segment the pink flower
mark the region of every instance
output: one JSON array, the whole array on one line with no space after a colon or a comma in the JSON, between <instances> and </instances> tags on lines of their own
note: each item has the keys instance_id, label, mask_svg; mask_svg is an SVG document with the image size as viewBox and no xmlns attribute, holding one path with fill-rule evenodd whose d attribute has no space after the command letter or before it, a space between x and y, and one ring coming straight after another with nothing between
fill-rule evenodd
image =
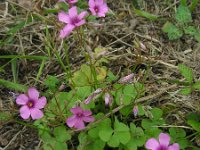
<instances>
[{"instance_id":1,"label":"pink flower","mask_svg":"<svg viewBox=\"0 0 200 150\"><path fill-rule=\"evenodd\" d=\"M91 11L92 15L101 17L105 17L105 15L108 11L108 7L106 3L105 4L104 0L89 0L89 10Z\"/></svg>"},{"instance_id":2,"label":"pink flower","mask_svg":"<svg viewBox=\"0 0 200 150\"><path fill-rule=\"evenodd\" d=\"M85 126L84 122L92 122L94 121L94 117L91 116L92 112L89 110L84 110L80 107L74 107L76 108L71 108L71 110L70 110L74 115L71 117L67 118L66 123L68 126L72 128L73 127L77 129L81 129L85 128Z\"/></svg>"},{"instance_id":3,"label":"pink flower","mask_svg":"<svg viewBox=\"0 0 200 150\"><path fill-rule=\"evenodd\" d=\"M74 29L77 27L81 26L81 25L85 24L86 21L83 18L87 15L87 11L84 11L79 14L78 15L77 8L78 7L74 6L69 9L68 14L64 12L60 12L58 15L58 17L59 21L63 22L67 24L60 32L60 38L64 38L69 35L72 31Z\"/></svg>"},{"instance_id":4,"label":"pink flower","mask_svg":"<svg viewBox=\"0 0 200 150\"><path fill-rule=\"evenodd\" d=\"M65 1L70 4L73 4L79 1L77 0L59 0L59 2L65 2Z\"/></svg>"},{"instance_id":5,"label":"pink flower","mask_svg":"<svg viewBox=\"0 0 200 150\"><path fill-rule=\"evenodd\" d=\"M173 145L169 145L170 143L170 136L168 134L160 133L159 138L159 143L155 138L151 138L146 142L145 147L150 150L179 150L180 148L179 149L179 144L175 143Z\"/></svg>"},{"instance_id":6,"label":"pink flower","mask_svg":"<svg viewBox=\"0 0 200 150\"><path fill-rule=\"evenodd\" d=\"M21 94L17 97L16 102L18 105L22 105L22 106L19 111L20 111L20 115L23 119L27 119L31 116L33 120L42 118L43 117L43 113L40 109L44 108L44 107L46 104L46 97L42 96L44 97L39 98L39 91L38 93L37 89L33 88L29 88L28 90L28 94L27 95L25 94Z\"/></svg>"}]
</instances>

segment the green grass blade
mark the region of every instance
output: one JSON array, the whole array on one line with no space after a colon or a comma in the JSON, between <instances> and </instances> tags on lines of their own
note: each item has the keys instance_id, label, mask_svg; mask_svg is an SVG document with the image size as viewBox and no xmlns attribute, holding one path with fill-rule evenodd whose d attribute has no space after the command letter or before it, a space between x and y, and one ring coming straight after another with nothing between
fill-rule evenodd
<instances>
[{"instance_id":1,"label":"green grass blade","mask_svg":"<svg viewBox=\"0 0 200 150\"><path fill-rule=\"evenodd\" d=\"M192 0L192 1L189 7L191 12L193 12L197 5L199 1L200 0Z\"/></svg>"},{"instance_id":2,"label":"green grass blade","mask_svg":"<svg viewBox=\"0 0 200 150\"><path fill-rule=\"evenodd\" d=\"M154 20L153 21L158 19L158 16L148 13L148 12L137 9L134 8L134 12L138 15L142 17L144 17L150 20Z\"/></svg>"},{"instance_id":3,"label":"green grass blade","mask_svg":"<svg viewBox=\"0 0 200 150\"><path fill-rule=\"evenodd\" d=\"M47 60L48 58L49 57L41 56L30 56L24 55L26 56L16 55L2 55L4 56L0 56L0 59L10 59L17 58L26 59L39 60Z\"/></svg>"},{"instance_id":4,"label":"green grass blade","mask_svg":"<svg viewBox=\"0 0 200 150\"><path fill-rule=\"evenodd\" d=\"M18 77L17 68L17 59L15 58L11 60L11 67L13 76L13 80L16 84L17 82Z\"/></svg>"},{"instance_id":5,"label":"green grass blade","mask_svg":"<svg viewBox=\"0 0 200 150\"><path fill-rule=\"evenodd\" d=\"M35 85L37 83L41 75L45 65L46 60L43 60L41 64L38 72L37 75Z\"/></svg>"},{"instance_id":6,"label":"green grass blade","mask_svg":"<svg viewBox=\"0 0 200 150\"><path fill-rule=\"evenodd\" d=\"M7 88L16 90L17 91L26 92L27 91L27 87L23 85L12 82L6 80L0 79L0 85L1 85Z\"/></svg>"}]
</instances>

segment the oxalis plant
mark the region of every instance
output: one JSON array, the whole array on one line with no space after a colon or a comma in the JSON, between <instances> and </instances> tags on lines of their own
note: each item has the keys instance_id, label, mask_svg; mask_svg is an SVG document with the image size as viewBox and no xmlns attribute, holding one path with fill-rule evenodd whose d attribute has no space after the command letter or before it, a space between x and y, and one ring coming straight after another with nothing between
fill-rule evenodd
<instances>
[{"instance_id":1,"label":"oxalis plant","mask_svg":"<svg viewBox=\"0 0 200 150\"><path fill-rule=\"evenodd\" d=\"M70 68L65 68L60 58L56 52L56 55L67 76L67 81L62 81L55 76L48 76L44 82L45 90L40 92L37 87L26 87L22 85L14 84L9 84L11 87L18 86L14 88L20 89L24 92L16 96L15 101L18 106L20 119L17 122L37 129L40 137L42 141L44 150L65 150L69 149L88 150L118 149L133 150L141 149L156 150L178 150L187 148L197 150L198 148L192 145L188 139L192 137L187 137L186 132L183 127L172 125L168 125L163 117L165 112L161 109L155 107L151 108L143 106L142 102L160 95L166 91L175 87L174 85L165 89L161 90L153 96L146 96L146 91L144 83L138 81L136 75L131 72L123 77L119 77L102 64L109 63L106 57L101 57L105 52L101 49L96 48L94 53L84 52L85 58L89 63L81 65L79 70L72 73ZM96 28L103 25L91 22L106 16L109 10L108 6L104 0L91 0L78 3L78 0L60 0L58 18L60 30L59 37L60 41L65 42L69 35L73 35L78 41L80 49L86 50L86 43L84 39L86 36L87 30L91 25ZM179 70L187 82L175 82L183 87L180 93L185 94L189 94L195 90L199 90L200 86L199 81L194 81L192 70L183 64L179 64ZM187 122L191 130L196 130L192 136L197 142L200 138L200 133L199 114L188 114ZM0 80L1 84L8 84L6 81Z\"/></svg>"}]
</instances>

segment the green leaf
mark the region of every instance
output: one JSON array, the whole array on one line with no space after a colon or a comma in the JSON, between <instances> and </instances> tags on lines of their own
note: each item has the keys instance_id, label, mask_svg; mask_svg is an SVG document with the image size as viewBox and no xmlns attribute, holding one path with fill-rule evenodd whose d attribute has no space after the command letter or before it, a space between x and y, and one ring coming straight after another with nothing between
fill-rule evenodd
<instances>
[{"instance_id":1,"label":"green leaf","mask_svg":"<svg viewBox=\"0 0 200 150\"><path fill-rule=\"evenodd\" d=\"M192 18L191 13L188 7L181 5L180 5L177 10L175 17L177 22L181 24L185 24L191 22L192 22Z\"/></svg>"},{"instance_id":2,"label":"green leaf","mask_svg":"<svg viewBox=\"0 0 200 150\"><path fill-rule=\"evenodd\" d=\"M170 135L174 140L175 142L177 138L184 138L186 135L186 133L184 129L178 128L170 128L169 131Z\"/></svg>"},{"instance_id":3,"label":"green leaf","mask_svg":"<svg viewBox=\"0 0 200 150\"><path fill-rule=\"evenodd\" d=\"M84 86L82 87L77 87L75 88L76 92L76 96L80 97L78 98L83 100L92 93L92 89L91 86Z\"/></svg>"},{"instance_id":4,"label":"green leaf","mask_svg":"<svg viewBox=\"0 0 200 150\"><path fill-rule=\"evenodd\" d=\"M118 76L116 76L110 71L108 71L107 76L107 77L106 81L110 82L114 81L118 79Z\"/></svg>"},{"instance_id":5,"label":"green leaf","mask_svg":"<svg viewBox=\"0 0 200 150\"><path fill-rule=\"evenodd\" d=\"M186 26L188 27L184 28L184 32L187 34L194 36L197 32L196 28L193 26Z\"/></svg>"},{"instance_id":6,"label":"green leaf","mask_svg":"<svg viewBox=\"0 0 200 150\"><path fill-rule=\"evenodd\" d=\"M200 43L200 32L199 31L197 32L196 33L194 36L196 40Z\"/></svg>"},{"instance_id":7,"label":"green leaf","mask_svg":"<svg viewBox=\"0 0 200 150\"><path fill-rule=\"evenodd\" d=\"M105 144L105 142L101 141L103 140L97 139L93 141L92 138L87 145L84 145L86 146L79 150L84 150L82 149L87 150L104 150Z\"/></svg>"},{"instance_id":8,"label":"green leaf","mask_svg":"<svg viewBox=\"0 0 200 150\"><path fill-rule=\"evenodd\" d=\"M184 149L189 146L187 145L189 144L187 139L186 138L186 133L184 129L180 128L171 128L170 127L169 132L171 139L172 143L176 142L177 143L180 145L181 149Z\"/></svg>"},{"instance_id":9,"label":"green leaf","mask_svg":"<svg viewBox=\"0 0 200 150\"><path fill-rule=\"evenodd\" d=\"M57 85L59 82L58 78L54 76L48 75L47 79L44 81L44 83L47 87L51 89L54 89L58 86Z\"/></svg>"},{"instance_id":10,"label":"green leaf","mask_svg":"<svg viewBox=\"0 0 200 150\"><path fill-rule=\"evenodd\" d=\"M55 141L55 145L53 145L55 150L68 150L67 144L66 143L56 142Z\"/></svg>"},{"instance_id":11,"label":"green leaf","mask_svg":"<svg viewBox=\"0 0 200 150\"><path fill-rule=\"evenodd\" d=\"M184 87L186 88L182 88L179 92L180 94L187 95L192 93L192 89L189 87Z\"/></svg>"},{"instance_id":12,"label":"green leaf","mask_svg":"<svg viewBox=\"0 0 200 150\"><path fill-rule=\"evenodd\" d=\"M65 126L58 126L60 127L56 127L54 130L54 136L57 138L55 139L61 142L65 142L71 139L71 136L67 131Z\"/></svg>"},{"instance_id":13,"label":"green leaf","mask_svg":"<svg viewBox=\"0 0 200 150\"><path fill-rule=\"evenodd\" d=\"M153 127L154 129L155 126L162 125L165 123L163 119L155 120L156 119L152 120L148 119L143 119L141 124L144 129L152 128Z\"/></svg>"},{"instance_id":14,"label":"green leaf","mask_svg":"<svg viewBox=\"0 0 200 150\"><path fill-rule=\"evenodd\" d=\"M106 129L102 129L99 133L99 136L102 141L107 142L109 141L113 132L112 128L110 127Z\"/></svg>"},{"instance_id":15,"label":"green leaf","mask_svg":"<svg viewBox=\"0 0 200 150\"><path fill-rule=\"evenodd\" d=\"M188 120L187 123L191 126L192 126L193 129L199 132L200 132L200 122L198 121L192 120Z\"/></svg>"},{"instance_id":16,"label":"green leaf","mask_svg":"<svg viewBox=\"0 0 200 150\"><path fill-rule=\"evenodd\" d=\"M139 116L143 116L145 113L145 112L142 105L140 104L138 104L138 114Z\"/></svg>"},{"instance_id":17,"label":"green leaf","mask_svg":"<svg viewBox=\"0 0 200 150\"><path fill-rule=\"evenodd\" d=\"M151 111L151 112L153 116L153 120L157 120L161 118L163 114L163 111L161 109L157 108L153 108Z\"/></svg>"},{"instance_id":18,"label":"green leaf","mask_svg":"<svg viewBox=\"0 0 200 150\"><path fill-rule=\"evenodd\" d=\"M130 139L129 127L122 123L117 120L115 120L114 127L114 131L116 135L117 133L120 143L124 144L128 143L128 142Z\"/></svg>"},{"instance_id":19,"label":"green leaf","mask_svg":"<svg viewBox=\"0 0 200 150\"><path fill-rule=\"evenodd\" d=\"M116 119L115 118L114 127L114 134L113 134L108 142L108 145L112 147L118 147L120 143L124 144L124 145L128 143L131 137L129 130L129 127L125 125L126 124L120 122Z\"/></svg>"},{"instance_id":20,"label":"green leaf","mask_svg":"<svg viewBox=\"0 0 200 150\"><path fill-rule=\"evenodd\" d=\"M168 33L168 36L169 40L175 40L180 38L181 36L182 38L183 32L181 30L174 25L170 28L170 29Z\"/></svg>"},{"instance_id":21,"label":"green leaf","mask_svg":"<svg viewBox=\"0 0 200 150\"><path fill-rule=\"evenodd\" d=\"M140 146L144 145L146 138L144 134L144 132L142 128L138 127L136 127L132 122L130 125L131 134L132 138L130 139L133 139L134 143L138 146ZM131 142L130 140L129 143Z\"/></svg>"},{"instance_id":22,"label":"green leaf","mask_svg":"<svg viewBox=\"0 0 200 150\"><path fill-rule=\"evenodd\" d=\"M131 138L130 143L129 141L126 145L126 149L129 150L137 150L137 146L133 138L132 140Z\"/></svg>"},{"instance_id":23,"label":"green leaf","mask_svg":"<svg viewBox=\"0 0 200 150\"><path fill-rule=\"evenodd\" d=\"M3 111L1 112L0 110L0 125L2 121L2 123L7 121L11 119L12 117L11 113L7 111Z\"/></svg>"},{"instance_id":24,"label":"green leaf","mask_svg":"<svg viewBox=\"0 0 200 150\"><path fill-rule=\"evenodd\" d=\"M129 105L136 97L137 96L137 92L134 86L132 85L126 85L123 89L123 94L124 94L123 98L123 102L125 105Z\"/></svg>"},{"instance_id":25,"label":"green leaf","mask_svg":"<svg viewBox=\"0 0 200 150\"><path fill-rule=\"evenodd\" d=\"M0 85L7 87L5 88L13 89L17 91L26 92L28 88L26 86L12 82L6 80L0 79Z\"/></svg>"},{"instance_id":26,"label":"green leaf","mask_svg":"<svg viewBox=\"0 0 200 150\"><path fill-rule=\"evenodd\" d=\"M192 112L193 113L189 113L187 116L187 120L191 120L200 121L200 114L199 114Z\"/></svg>"},{"instance_id":27,"label":"green leaf","mask_svg":"<svg viewBox=\"0 0 200 150\"><path fill-rule=\"evenodd\" d=\"M163 24L162 30L164 33L168 33L171 27L172 28L174 25L172 23L167 21L164 25Z\"/></svg>"},{"instance_id":28,"label":"green leaf","mask_svg":"<svg viewBox=\"0 0 200 150\"><path fill-rule=\"evenodd\" d=\"M169 40L175 40L180 38L181 36L182 38L183 32L181 30L171 23L170 22L166 22L162 28L162 31L166 33L167 33Z\"/></svg>"},{"instance_id":29,"label":"green leaf","mask_svg":"<svg viewBox=\"0 0 200 150\"><path fill-rule=\"evenodd\" d=\"M160 133L162 132L159 128L155 127L151 128L149 126L149 128L145 130L145 134L147 137L147 139L152 138L152 137L157 138Z\"/></svg>"},{"instance_id":30,"label":"green leaf","mask_svg":"<svg viewBox=\"0 0 200 150\"><path fill-rule=\"evenodd\" d=\"M183 64L179 64L178 66L179 72L180 70L181 75L183 75L188 82L191 83L192 83L193 79L193 74L192 69L188 67Z\"/></svg>"},{"instance_id":31,"label":"green leaf","mask_svg":"<svg viewBox=\"0 0 200 150\"><path fill-rule=\"evenodd\" d=\"M111 120L108 118L104 120L104 122L103 120L99 126L99 136L101 140L106 142L109 141L113 132L113 130L111 126Z\"/></svg>"},{"instance_id":32,"label":"green leaf","mask_svg":"<svg viewBox=\"0 0 200 150\"><path fill-rule=\"evenodd\" d=\"M134 9L134 12L138 15L142 17L144 17L150 20L154 20L153 21L158 19L158 16L148 13L148 12L137 9Z\"/></svg>"},{"instance_id":33,"label":"green leaf","mask_svg":"<svg viewBox=\"0 0 200 150\"><path fill-rule=\"evenodd\" d=\"M129 117L127 116L133 113L133 106L130 105L121 109L120 110L119 112L124 116L127 117Z\"/></svg>"},{"instance_id":34,"label":"green leaf","mask_svg":"<svg viewBox=\"0 0 200 150\"><path fill-rule=\"evenodd\" d=\"M176 142L180 145L180 149L184 149L183 150L189 146L189 141L185 138L180 138L179 140L178 138Z\"/></svg>"},{"instance_id":35,"label":"green leaf","mask_svg":"<svg viewBox=\"0 0 200 150\"><path fill-rule=\"evenodd\" d=\"M97 128L93 128L88 131L88 135L93 139L97 139L99 137L98 133L99 135L100 128L96 127Z\"/></svg>"},{"instance_id":36,"label":"green leaf","mask_svg":"<svg viewBox=\"0 0 200 150\"><path fill-rule=\"evenodd\" d=\"M119 139L117 134L113 134L115 135L111 136L111 138L108 142L107 144L111 147L118 147L120 143Z\"/></svg>"}]
</instances>

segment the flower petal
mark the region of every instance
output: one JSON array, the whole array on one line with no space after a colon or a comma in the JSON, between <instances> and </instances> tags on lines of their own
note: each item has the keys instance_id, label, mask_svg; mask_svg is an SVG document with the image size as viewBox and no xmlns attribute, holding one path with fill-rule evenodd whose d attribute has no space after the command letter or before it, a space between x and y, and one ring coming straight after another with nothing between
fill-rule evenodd
<instances>
[{"instance_id":1,"label":"flower petal","mask_svg":"<svg viewBox=\"0 0 200 150\"><path fill-rule=\"evenodd\" d=\"M82 25L85 24L85 20L80 20L79 22L75 24L77 27Z\"/></svg>"},{"instance_id":2,"label":"flower petal","mask_svg":"<svg viewBox=\"0 0 200 150\"><path fill-rule=\"evenodd\" d=\"M76 116L72 116L72 117L67 118L66 123L69 127L73 127L77 121L77 120Z\"/></svg>"},{"instance_id":3,"label":"flower petal","mask_svg":"<svg viewBox=\"0 0 200 150\"><path fill-rule=\"evenodd\" d=\"M161 145L163 145L168 146L170 142L170 136L169 135L164 133L160 133L159 136L159 141Z\"/></svg>"},{"instance_id":4,"label":"flower petal","mask_svg":"<svg viewBox=\"0 0 200 150\"><path fill-rule=\"evenodd\" d=\"M146 143L145 146L146 148L152 150L156 150L159 146L159 145L158 141L154 138L150 138Z\"/></svg>"},{"instance_id":5,"label":"flower petal","mask_svg":"<svg viewBox=\"0 0 200 150\"><path fill-rule=\"evenodd\" d=\"M96 5L101 5L99 6L103 5L104 1L105 0L97 0L95 1Z\"/></svg>"},{"instance_id":6,"label":"flower petal","mask_svg":"<svg viewBox=\"0 0 200 150\"><path fill-rule=\"evenodd\" d=\"M99 12L96 14L100 17L105 17L105 13Z\"/></svg>"},{"instance_id":7,"label":"flower petal","mask_svg":"<svg viewBox=\"0 0 200 150\"><path fill-rule=\"evenodd\" d=\"M80 107L73 107L75 108L71 108L70 111L74 114L79 114L83 112L82 108Z\"/></svg>"},{"instance_id":8,"label":"flower petal","mask_svg":"<svg viewBox=\"0 0 200 150\"><path fill-rule=\"evenodd\" d=\"M84 120L78 119L79 120L75 123L74 128L79 129L84 129L85 127L85 125L83 121Z\"/></svg>"},{"instance_id":9,"label":"flower petal","mask_svg":"<svg viewBox=\"0 0 200 150\"><path fill-rule=\"evenodd\" d=\"M91 10L92 15L96 16L97 14L95 10L93 9L95 8L89 8L90 12Z\"/></svg>"},{"instance_id":10,"label":"flower petal","mask_svg":"<svg viewBox=\"0 0 200 150\"><path fill-rule=\"evenodd\" d=\"M89 110L83 110L83 115L85 116L89 116L93 113Z\"/></svg>"},{"instance_id":11,"label":"flower petal","mask_svg":"<svg viewBox=\"0 0 200 150\"><path fill-rule=\"evenodd\" d=\"M62 39L66 37L66 36L70 36L69 35L75 27L76 26L70 25L72 24L67 24L60 32L60 38L62 38Z\"/></svg>"},{"instance_id":12,"label":"flower petal","mask_svg":"<svg viewBox=\"0 0 200 150\"><path fill-rule=\"evenodd\" d=\"M70 8L68 12L69 12L69 17L72 18L76 17L78 14L77 15L78 11L77 13L77 8L78 7L74 6Z\"/></svg>"},{"instance_id":13,"label":"flower petal","mask_svg":"<svg viewBox=\"0 0 200 150\"><path fill-rule=\"evenodd\" d=\"M77 0L68 0L68 3L73 4L79 1Z\"/></svg>"},{"instance_id":14,"label":"flower petal","mask_svg":"<svg viewBox=\"0 0 200 150\"><path fill-rule=\"evenodd\" d=\"M16 102L18 105L24 105L28 102L28 98L25 94L21 94L17 97Z\"/></svg>"},{"instance_id":15,"label":"flower petal","mask_svg":"<svg viewBox=\"0 0 200 150\"><path fill-rule=\"evenodd\" d=\"M31 116L33 120L39 119L43 117L43 112L37 108L34 108L30 109Z\"/></svg>"},{"instance_id":16,"label":"flower petal","mask_svg":"<svg viewBox=\"0 0 200 150\"><path fill-rule=\"evenodd\" d=\"M88 14L87 11L84 11L82 12L78 15L79 19L82 19Z\"/></svg>"},{"instance_id":17,"label":"flower petal","mask_svg":"<svg viewBox=\"0 0 200 150\"><path fill-rule=\"evenodd\" d=\"M30 116L30 109L25 105L26 106L22 106L19 111L20 112L20 116L24 119L28 119Z\"/></svg>"},{"instance_id":18,"label":"flower petal","mask_svg":"<svg viewBox=\"0 0 200 150\"><path fill-rule=\"evenodd\" d=\"M46 98L45 96L42 97L38 99L40 100L36 101L36 102L34 106L34 107L39 109L44 108L44 107L46 104L47 103Z\"/></svg>"},{"instance_id":19,"label":"flower petal","mask_svg":"<svg viewBox=\"0 0 200 150\"><path fill-rule=\"evenodd\" d=\"M174 144L168 147L168 150L179 150L180 148L178 143L174 143Z\"/></svg>"},{"instance_id":20,"label":"flower petal","mask_svg":"<svg viewBox=\"0 0 200 150\"><path fill-rule=\"evenodd\" d=\"M70 19L68 14L64 12L60 12L58 15L59 22L60 21L66 23L70 23Z\"/></svg>"},{"instance_id":21,"label":"flower petal","mask_svg":"<svg viewBox=\"0 0 200 150\"><path fill-rule=\"evenodd\" d=\"M39 93L37 89L35 88L29 88L28 90L28 94L29 98L34 99L32 100L37 100L39 97Z\"/></svg>"},{"instance_id":22,"label":"flower petal","mask_svg":"<svg viewBox=\"0 0 200 150\"><path fill-rule=\"evenodd\" d=\"M90 8L95 6L95 1L93 0L89 0L89 6Z\"/></svg>"},{"instance_id":23,"label":"flower petal","mask_svg":"<svg viewBox=\"0 0 200 150\"><path fill-rule=\"evenodd\" d=\"M87 117L82 117L83 121L88 122L94 122L95 118L94 120L94 117L90 116L85 116Z\"/></svg>"}]
</instances>

